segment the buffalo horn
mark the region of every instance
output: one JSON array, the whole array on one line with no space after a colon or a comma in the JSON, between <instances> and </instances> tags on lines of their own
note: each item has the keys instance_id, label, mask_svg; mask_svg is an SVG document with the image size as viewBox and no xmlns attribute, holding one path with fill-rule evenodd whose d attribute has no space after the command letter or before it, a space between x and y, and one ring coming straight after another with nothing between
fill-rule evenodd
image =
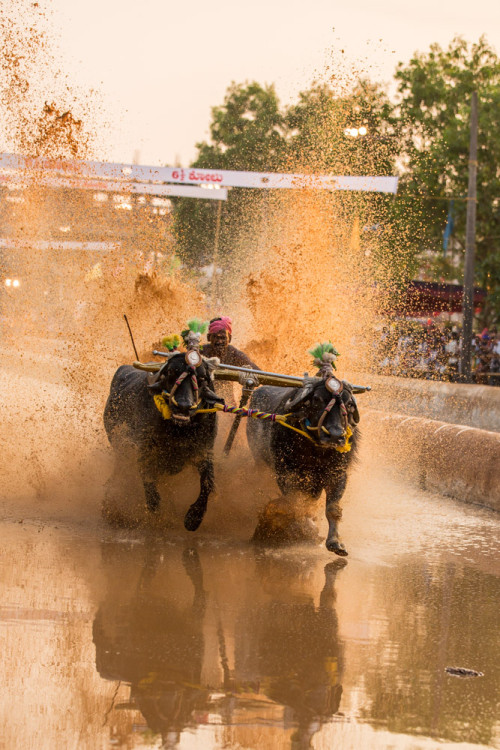
<instances>
[{"instance_id":1,"label":"buffalo horn","mask_svg":"<svg viewBox=\"0 0 500 750\"><path fill-rule=\"evenodd\" d=\"M297 393L290 397L286 403L285 408L292 410L306 399L310 395L313 390L315 383L310 381L319 380L319 379L308 378L306 383L303 388L299 389Z\"/></svg>"}]
</instances>

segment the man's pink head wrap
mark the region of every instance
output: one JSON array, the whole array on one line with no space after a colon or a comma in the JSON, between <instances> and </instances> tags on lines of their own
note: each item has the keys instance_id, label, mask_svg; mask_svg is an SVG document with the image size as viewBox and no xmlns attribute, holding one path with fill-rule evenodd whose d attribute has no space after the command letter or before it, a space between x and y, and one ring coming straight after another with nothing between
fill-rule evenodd
<instances>
[{"instance_id":1,"label":"man's pink head wrap","mask_svg":"<svg viewBox=\"0 0 500 750\"><path fill-rule=\"evenodd\" d=\"M232 321L229 317L223 316L221 318L213 321L210 325L208 330L208 334L214 334L220 331L226 330L232 336Z\"/></svg>"}]
</instances>

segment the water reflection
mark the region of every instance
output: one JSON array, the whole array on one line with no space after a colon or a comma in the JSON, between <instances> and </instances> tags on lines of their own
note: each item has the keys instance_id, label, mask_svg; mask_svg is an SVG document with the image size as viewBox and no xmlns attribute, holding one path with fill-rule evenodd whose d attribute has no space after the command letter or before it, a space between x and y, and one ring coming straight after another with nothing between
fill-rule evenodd
<instances>
[{"instance_id":1,"label":"water reflection","mask_svg":"<svg viewBox=\"0 0 500 750\"><path fill-rule=\"evenodd\" d=\"M191 547L182 551L159 544L128 546L110 543L103 545L103 559L108 583L106 597L98 609L93 626L97 670L104 679L124 682L130 686L129 700L113 706L113 710L139 709L151 731L162 736L163 747L176 747L184 728L207 724L229 727L260 725L280 727L288 733L291 748L308 748L315 733L338 712L342 693L341 681L343 654L335 608L335 581L344 561L329 562L321 572L316 563L265 555L214 556ZM318 604L313 599L319 593Z\"/></svg>"},{"instance_id":2,"label":"water reflection","mask_svg":"<svg viewBox=\"0 0 500 750\"><path fill-rule=\"evenodd\" d=\"M500 747L499 700L500 692L498 606L500 586L493 550L496 536L472 521L460 538L470 546L459 555L445 550L452 532L438 537L442 550L393 557L390 563L352 558L340 572L328 565L322 547L312 551L298 548L258 557L244 545L222 545L202 540L191 555L180 543L156 542L142 535L130 542L99 543L94 536L25 522L2 525L0 640L2 646L0 715L3 729L0 745L6 749L137 747L177 746L186 749L234 747L276 750L314 746L317 750L369 748L375 750L428 750L437 746L449 750L457 741L462 749ZM445 674L445 666L469 667L483 672L485 677L465 680Z\"/></svg>"},{"instance_id":3,"label":"water reflection","mask_svg":"<svg viewBox=\"0 0 500 750\"><path fill-rule=\"evenodd\" d=\"M236 671L240 679L253 679L270 699L286 707L285 718L297 725L297 730L292 736L292 747L307 748L320 726L338 712L342 693L341 677L343 666L343 650L338 637L338 622L335 607L335 582L338 572L346 563L341 560L329 562L324 569L324 583L317 608L311 598L294 596L291 583L304 572L297 560L263 557L257 559L257 573L260 584L267 599L265 603L257 602L245 608L237 621Z\"/></svg>"},{"instance_id":4,"label":"water reflection","mask_svg":"<svg viewBox=\"0 0 500 750\"><path fill-rule=\"evenodd\" d=\"M359 648L366 656L363 678L363 686L366 699L361 714L372 726L385 727L394 733L402 732L433 737L454 742L469 742L498 745L498 697L500 693L498 662L500 654L500 632L498 626L498 604L500 597L500 578L454 560L429 562L412 560L390 570L376 569L372 571L371 591L378 608L370 614L373 622L376 618L378 631L373 627L369 643ZM464 680L445 674L446 666L473 668L484 672L484 677Z\"/></svg>"},{"instance_id":5,"label":"water reflection","mask_svg":"<svg viewBox=\"0 0 500 750\"><path fill-rule=\"evenodd\" d=\"M190 722L193 710L206 706L209 691L200 684L204 652L203 628L206 603L201 565L197 551L185 550L182 557L185 570L192 586L192 601L183 604L176 600L176 592L158 581L164 562L163 554L157 546L125 550L128 566L133 559L139 570L137 581L126 577L116 586L116 573L124 553L123 545L111 545L104 546L103 554L109 575L107 599L98 610L93 627L93 637L96 648L96 667L101 676L109 680L123 681L130 684L130 701L127 707L139 708L152 732L161 734L166 745L175 745L182 731Z\"/></svg>"}]
</instances>

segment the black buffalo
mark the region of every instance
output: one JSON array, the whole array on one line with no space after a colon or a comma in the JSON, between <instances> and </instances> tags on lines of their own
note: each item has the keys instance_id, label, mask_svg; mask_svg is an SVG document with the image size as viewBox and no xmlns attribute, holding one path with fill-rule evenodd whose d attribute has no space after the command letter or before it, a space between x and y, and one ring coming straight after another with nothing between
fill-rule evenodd
<instances>
[{"instance_id":1,"label":"black buffalo","mask_svg":"<svg viewBox=\"0 0 500 750\"><path fill-rule=\"evenodd\" d=\"M358 438L359 415L355 399L349 384L331 376L327 378L308 378L300 389L269 386L261 387L252 396L250 407L267 412L290 415L287 419L288 423L309 435L309 439L280 425L253 419L248 420L247 437L255 458L264 460L274 470L278 485L283 494L300 491L316 500L324 489L326 493L326 515L329 525L326 547L338 555L345 556L347 552L338 535L338 523L342 515L339 502L345 490L349 468L355 455ZM347 443L352 447L347 451L338 450L345 447L348 431L352 433ZM256 537L264 530L258 527Z\"/></svg>"},{"instance_id":2,"label":"black buffalo","mask_svg":"<svg viewBox=\"0 0 500 750\"><path fill-rule=\"evenodd\" d=\"M156 484L162 474L177 474L188 463L194 464L200 473L200 495L189 508L184 519L185 528L194 532L201 523L207 508L208 498L214 488L213 447L216 434L216 413L198 413L199 409L208 408L223 400L215 396L209 361L199 358L200 362L196 367L189 364L184 353L176 353L164 364L155 378L128 365L121 366L114 375L104 413L104 425L111 444L119 451L120 441L114 438L116 428L124 425L127 429L127 436L138 449L139 472L144 486L147 508L152 514L158 510L161 499ZM154 395L162 395L168 408L166 419L154 402Z\"/></svg>"}]
</instances>

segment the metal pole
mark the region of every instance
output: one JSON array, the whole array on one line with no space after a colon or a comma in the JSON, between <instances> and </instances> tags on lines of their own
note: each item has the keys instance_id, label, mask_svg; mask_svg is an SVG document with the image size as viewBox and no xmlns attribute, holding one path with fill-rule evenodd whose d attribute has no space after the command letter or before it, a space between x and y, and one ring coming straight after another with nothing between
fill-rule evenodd
<instances>
[{"instance_id":1,"label":"metal pole","mask_svg":"<svg viewBox=\"0 0 500 750\"><path fill-rule=\"evenodd\" d=\"M463 314L462 345L460 366L461 380L465 382L472 382L471 369L472 339L474 292L474 266L475 244L476 208L477 158L478 114L478 99L477 92L473 92L471 99L470 124L469 170L468 183L465 256L464 271L463 298Z\"/></svg>"},{"instance_id":2,"label":"metal pole","mask_svg":"<svg viewBox=\"0 0 500 750\"><path fill-rule=\"evenodd\" d=\"M217 208L216 221L214 245L213 262L212 260L213 270L211 296L211 302L213 311L215 311L217 296L217 269L219 246L219 242L221 218L222 201L217 201Z\"/></svg>"}]
</instances>

